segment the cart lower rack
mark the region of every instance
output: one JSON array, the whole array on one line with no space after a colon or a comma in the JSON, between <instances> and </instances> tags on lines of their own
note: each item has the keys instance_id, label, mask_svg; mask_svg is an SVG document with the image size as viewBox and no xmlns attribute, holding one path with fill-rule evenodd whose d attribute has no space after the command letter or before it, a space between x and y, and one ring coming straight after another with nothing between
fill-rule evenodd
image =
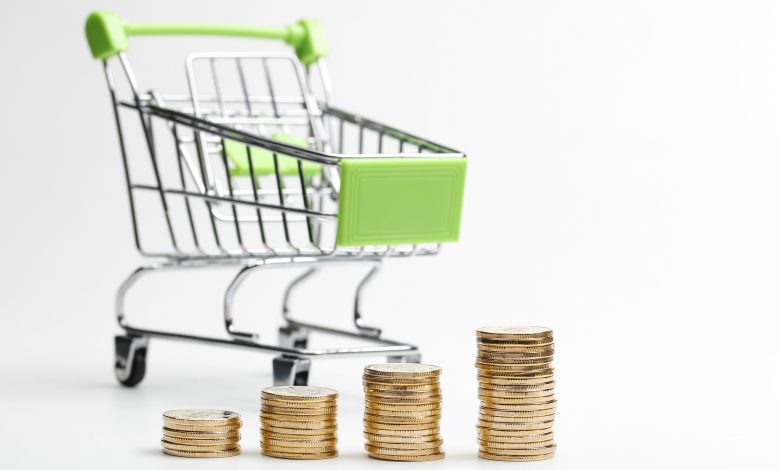
<instances>
[{"instance_id":1,"label":"cart lower rack","mask_svg":"<svg viewBox=\"0 0 780 470\"><path fill-rule=\"evenodd\" d=\"M91 13L85 28L93 57L102 61L110 93L119 140L135 245L141 255L154 259L133 271L118 289L115 314L125 334L116 337L116 376L123 385L134 386L144 378L149 337L189 340L249 348L274 354L273 371L275 384L306 384L311 358L365 355L386 356L389 361L420 361L416 346L382 337L380 329L365 325L360 307L361 295L385 259L437 255L442 244L458 239L465 173L465 155L449 148L337 108L331 105L330 83L324 58L328 49L318 22L306 21L281 29L232 26L128 23L108 12ZM129 323L124 298L138 279L156 272L213 268L237 270L223 295L225 338L140 328ZM164 94L154 90L143 93L125 52L129 35L227 35L281 40L292 46L296 53L193 53L186 57L185 66L189 94ZM343 265L365 266L366 272L355 289L352 331L296 320L289 309L296 288L320 271ZM279 344L262 343L258 334L237 330L234 323L234 296L251 273L284 267L300 268L301 272L284 290ZM364 340L369 346L311 349L307 343L310 331Z\"/></svg>"}]
</instances>

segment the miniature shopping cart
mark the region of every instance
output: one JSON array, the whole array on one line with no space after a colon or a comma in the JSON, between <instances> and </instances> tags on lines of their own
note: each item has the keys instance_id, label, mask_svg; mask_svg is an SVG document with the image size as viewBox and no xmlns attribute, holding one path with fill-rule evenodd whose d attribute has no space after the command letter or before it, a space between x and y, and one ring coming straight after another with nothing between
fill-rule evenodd
<instances>
[{"instance_id":1,"label":"miniature shopping cart","mask_svg":"<svg viewBox=\"0 0 780 470\"><path fill-rule=\"evenodd\" d=\"M115 337L115 373L122 385L134 386L144 378L149 337L179 339L243 347L273 353L274 384L306 384L311 358L364 355L385 356L388 361L420 362L420 352L416 346L383 338L379 329L365 324L360 310L360 296L384 259L438 254L442 243L458 240L466 163L463 153L332 106L329 78L323 57L329 52L318 22L307 19L283 29L207 25L127 23L112 13L96 12L87 17L86 34L93 57L103 63L116 122L136 248L144 256L156 259L137 268L122 282L116 297L116 316L125 334ZM237 269L224 294L224 321L227 337L212 337L135 327L129 323L124 298L137 280L150 273L213 267ZM188 93L172 95L142 90L126 54L128 37L153 35L217 35L281 40L294 48L294 53L192 53L185 60ZM352 331L296 320L290 313L291 297L300 284L322 270L347 263L367 268L355 291ZM297 267L300 271L283 292L282 319L277 345L261 341L258 334L236 329L234 319L234 296L251 273L282 267ZM308 346L309 332L344 336L365 342L365 346L313 349Z\"/></svg>"}]
</instances>

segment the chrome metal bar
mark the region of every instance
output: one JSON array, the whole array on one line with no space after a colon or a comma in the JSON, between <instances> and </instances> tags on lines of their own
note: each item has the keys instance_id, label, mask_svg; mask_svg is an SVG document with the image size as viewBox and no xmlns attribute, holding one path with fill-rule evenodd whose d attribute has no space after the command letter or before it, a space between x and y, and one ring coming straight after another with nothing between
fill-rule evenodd
<instances>
[{"instance_id":1,"label":"chrome metal bar","mask_svg":"<svg viewBox=\"0 0 780 470\"><path fill-rule=\"evenodd\" d=\"M168 188L163 190L166 194L185 196L204 200L208 203L213 202L221 202L231 204L236 204L268 209L279 211L296 213L324 219L332 219L337 217L337 213L326 213L284 206L280 207L275 205L238 199L232 199L228 197L206 194L196 193L189 191ZM134 189L155 191L159 191L159 187L152 185L138 184L134 184L130 187Z\"/></svg>"},{"instance_id":2,"label":"chrome metal bar","mask_svg":"<svg viewBox=\"0 0 780 470\"><path fill-rule=\"evenodd\" d=\"M141 244L137 219L135 199L131 184L131 179L124 136L122 129L120 117L119 108L116 92L111 74L109 69L108 62L104 60L103 63L104 72L109 90L111 99L116 128L118 136L126 186L129 202L132 226L134 242L137 250L142 253L144 251Z\"/></svg>"},{"instance_id":3,"label":"chrome metal bar","mask_svg":"<svg viewBox=\"0 0 780 470\"><path fill-rule=\"evenodd\" d=\"M138 107L138 113L143 131L154 175L158 188L158 192L161 202L169 236L174 250L178 252L178 245L171 220L169 208L164 192L157 159L155 147L152 135L152 130L151 119L146 116L142 111L138 91L137 84L126 56L122 51L118 55L120 63L130 83L136 104Z\"/></svg>"},{"instance_id":4,"label":"chrome metal bar","mask_svg":"<svg viewBox=\"0 0 780 470\"><path fill-rule=\"evenodd\" d=\"M115 302L117 322L129 335L196 341L214 344L245 347L276 354L284 354L296 357L335 357L340 356L407 355L412 356L419 353L416 347L401 342L385 339L373 338L369 339L380 346L314 349L281 347L277 345L245 341L243 338L235 339L228 339L133 327L129 324L125 310L125 299L130 289L140 278L149 273L162 270L190 268L208 266L201 263L179 264L151 263L137 268L125 279L118 289ZM340 334L355 335L334 329L333 333Z\"/></svg>"},{"instance_id":5,"label":"chrome metal bar","mask_svg":"<svg viewBox=\"0 0 780 470\"><path fill-rule=\"evenodd\" d=\"M175 125L173 125L171 130L173 135L176 151L176 158L178 171L182 190L187 190L186 180L184 176L184 171L182 163L183 156L181 150L181 145L177 129ZM191 231L191 233L195 247L200 251L200 247L196 229L194 223L191 207L189 199L185 197L184 200L187 217Z\"/></svg>"},{"instance_id":6,"label":"chrome metal bar","mask_svg":"<svg viewBox=\"0 0 780 470\"><path fill-rule=\"evenodd\" d=\"M223 161L230 200L236 199L234 198L232 179L229 169L227 155L225 149L225 143L223 139L222 144L222 149L221 153ZM240 225L238 218L237 208L235 204L231 204L230 206L233 216L234 226L236 233L237 241L240 248L246 251L243 243Z\"/></svg>"},{"instance_id":7,"label":"chrome metal bar","mask_svg":"<svg viewBox=\"0 0 780 470\"><path fill-rule=\"evenodd\" d=\"M250 177L252 187L252 191L255 203L259 205L258 189L257 191L258 184L255 171L250 147L246 145L246 156L248 160ZM260 207L256 207L257 220L262 243L267 247L268 247L266 236L265 228Z\"/></svg>"}]
</instances>

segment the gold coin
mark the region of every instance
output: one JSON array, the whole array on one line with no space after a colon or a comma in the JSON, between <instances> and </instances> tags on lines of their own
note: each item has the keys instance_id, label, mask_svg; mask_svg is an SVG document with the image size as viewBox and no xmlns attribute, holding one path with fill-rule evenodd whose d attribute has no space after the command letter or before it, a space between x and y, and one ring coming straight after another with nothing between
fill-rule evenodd
<instances>
[{"instance_id":1,"label":"gold coin","mask_svg":"<svg viewBox=\"0 0 780 470\"><path fill-rule=\"evenodd\" d=\"M505 340L497 339L477 338L477 348L483 350L491 350L501 352L513 352L537 349L541 349L554 348L553 338L518 340Z\"/></svg>"},{"instance_id":2,"label":"gold coin","mask_svg":"<svg viewBox=\"0 0 780 470\"><path fill-rule=\"evenodd\" d=\"M483 388L479 388L478 391L480 397L484 396L496 398L508 398L517 399L541 397L549 397L555 394L554 388L546 390L521 391L507 390L499 390Z\"/></svg>"},{"instance_id":3,"label":"gold coin","mask_svg":"<svg viewBox=\"0 0 780 470\"><path fill-rule=\"evenodd\" d=\"M425 404L399 404L377 403L369 401L366 401L366 408L374 410L403 411L424 411L441 410L441 402Z\"/></svg>"},{"instance_id":4,"label":"gold coin","mask_svg":"<svg viewBox=\"0 0 780 470\"><path fill-rule=\"evenodd\" d=\"M337 426L335 426L324 428L309 429L301 428L287 428L270 425L266 423L261 423L261 432L265 433L286 434L291 434L305 436L314 436L326 434L332 434L337 432Z\"/></svg>"},{"instance_id":5,"label":"gold coin","mask_svg":"<svg viewBox=\"0 0 780 470\"><path fill-rule=\"evenodd\" d=\"M238 429L222 432L213 432L187 431L177 430L165 427L163 427L162 430L165 436L180 438L201 439L240 439L240 430Z\"/></svg>"},{"instance_id":6,"label":"gold coin","mask_svg":"<svg viewBox=\"0 0 780 470\"><path fill-rule=\"evenodd\" d=\"M436 396L425 398L416 398L396 397L390 398L370 395L365 397L367 403L374 405L388 405L407 406L430 405L434 405L441 404L441 396Z\"/></svg>"},{"instance_id":7,"label":"gold coin","mask_svg":"<svg viewBox=\"0 0 780 470\"><path fill-rule=\"evenodd\" d=\"M390 417L412 419L425 419L433 417L441 416L441 409L436 409L416 411L400 410L379 410L366 406L364 409L364 414L381 417Z\"/></svg>"},{"instance_id":8,"label":"gold coin","mask_svg":"<svg viewBox=\"0 0 780 470\"><path fill-rule=\"evenodd\" d=\"M554 432L547 432L542 434L530 435L522 435L518 436L514 435L510 436L500 435L492 435L485 433L478 433L478 442L480 443L484 442L509 443L518 443L541 442L554 439Z\"/></svg>"},{"instance_id":9,"label":"gold coin","mask_svg":"<svg viewBox=\"0 0 780 470\"><path fill-rule=\"evenodd\" d=\"M500 364L480 362L475 362L475 366L483 373L487 372L492 374L499 373L506 373L508 372L516 374L549 373L551 363L549 361L541 364L528 363L526 364L520 363Z\"/></svg>"},{"instance_id":10,"label":"gold coin","mask_svg":"<svg viewBox=\"0 0 780 470\"><path fill-rule=\"evenodd\" d=\"M272 438L264 438L261 440L261 444L266 446L273 447L312 448L333 447L337 444L337 439L317 440L292 440Z\"/></svg>"},{"instance_id":11,"label":"gold coin","mask_svg":"<svg viewBox=\"0 0 780 470\"><path fill-rule=\"evenodd\" d=\"M439 376L408 377L404 377L372 375L363 375L363 383L395 385L430 385L439 383Z\"/></svg>"},{"instance_id":12,"label":"gold coin","mask_svg":"<svg viewBox=\"0 0 780 470\"><path fill-rule=\"evenodd\" d=\"M437 383L429 384L390 384L372 383L364 381L363 383L365 391L371 391L375 390L379 391L383 390L387 391L404 392L422 392L439 391L441 386Z\"/></svg>"},{"instance_id":13,"label":"gold coin","mask_svg":"<svg viewBox=\"0 0 780 470\"><path fill-rule=\"evenodd\" d=\"M441 375L441 368L434 365L411 363L387 363L385 364L377 364L369 365L364 368L364 377L369 376L401 377L408 378L435 376Z\"/></svg>"},{"instance_id":14,"label":"gold coin","mask_svg":"<svg viewBox=\"0 0 780 470\"><path fill-rule=\"evenodd\" d=\"M337 400L323 401L305 401L283 400L279 400L268 398L261 398L261 405L283 408L308 409L316 409L337 407Z\"/></svg>"},{"instance_id":15,"label":"gold coin","mask_svg":"<svg viewBox=\"0 0 780 470\"><path fill-rule=\"evenodd\" d=\"M489 416L504 417L532 417L545 416L554 416L556 412L555 408L539 410L516 410L512 411L496 410L480 406L479 413Z\"/></svg>"},{"instance_id":16,"label":"gold coin","mask_svg":"<svg viewBox=\"0 0 780 470\"><path fill-rule=\"evenodd\" d=\"M262 418L275 419L273 420L292 421L315 422L333 420L335 420L337 416L333 413L318 415L286 415L274 413L266 412L262 412L260 416Z\"/></svg>"},{"instance_id":17,"label":"gold coin","mask_svg":"<svg viewBox=\"0 0 780 470\"><path fill-rule=\"evenodd\" d=\"M425 435L386 435L366 432L364 431L363 435L366 440L376 443L407 443L411 444L416 443L427 443L441 440L441 435L437 433Z\"/></svg>"},{"instance_id":18,"label":"gold coin","mask_svg":"<svg viewBox=\"0 0 780 470\"><path fill-rule=\"evenodd\" d=\"M477 351L492 354L504 353L509 354L522 354L545 355L550 355L554 354L554 345L550 342L546 344L545 343L533 342L529 344L516 344L513 342L487 342L477 341Z\"/></svg>"},{"instance_id":19,"label":"gold coin","mask_svg":"<svg viewBox=\"0 0 780 470\"><path fill-rule=\"evenodd\" d=\"M325 402L335 401L338 396L338 391L329 388L309 386L276 386L266 388L262 390L261 395L264 398L285 401Z\"/></svg>"},{"instance_id":20,"label":"gold coin","mask_svg":"<svg viewBox=\"0 0 780 470\"><path fill-rule=\"evenodd\" d=\"M266 424L270 426L281 428L306 429L312 430L315 429L322 429L334 427L337 425L336 419L323 419L317 420L301 421L286 419L276 419L263 416L261 419L262 424Z\"/></svg>"},{"instance_id":21,"label":"gold coin","mask_svg":"<svg viewBox=\"0 0 780 470\"><path fill-rule=\"evenodd\" d=\"M541 379L543 378L548 379L552 377L554 373L554 368L550 367L550 368L533 371L527 371L488 369L478 369L478 378L499 379L504 380L511 379L515 380L532 379Z\"/></svg>"},{"instance_id":22,"label":"gold coin","mask_svg":"<svg viewBox=\"0 0 780 470\"><path fill-rule=\"evenodd\" d=\"M508 437L535 436L552 432L552 425L545 429L502 429L496 428L491 424L489 425L478 425L476 426L478 434L486 438L492 438L493 436Z\"/></svg>"},{"instance_id":23,"label":"gold coin","mask_svg":"<svg viewBox=\"0 0 780 470\"><path fill-rule=\"evenodd\" d=\"M193 445L170 442L164 439L161 439L161 446L167 449L198 452L205 452L229 450L236 448L238 444L234 442L226 444Z\"/></svg>"},{"instance_id":24,"label":"gold coin","mask_svg":"<svg viewBox=\"0 0 780 470\"><path fill-rule=\"evenodd\" d=\"M519 431L542 430L547 430L552 429L554 422L553 420L531 423L514 423L496 422L482 419L478 419L478 427L488 428L492 430L515 430Z\"/></svg>"},{"instance_id":25,"label":"gold coin","mask_svg":"<svg viewBox=\"0 0 780 470\"><path fill-rule=\"evenodd\" d=\"M555 358L553 352L548 352L543 354L533 353L528 353L520 351L512 351L498 350L500 351L486 350L480 348L476 355L479 362L495 363L496 362L523 360L532 360L551 361ZM479 358L485 358L484 361Z\"/></svg>"},{"instance_id":26,"label":"gold coin","mask_svg":"<svg viewBox=\"0 0 780 470\"><path fill-rule=\"evenodd\" d=\"M480 393L478 396L484 403L493 405L514 404L520 405L521 404L544 404L555 399L554 395L542 397L515 398L495 397L485 395Z\"/></svg>"},{"instance_id":27,"label":"gold coin","mask_svg":"<svg viewBox=\"0 0 780 470\"><path fill-rule=\"evenodd\" d=\"M226 444L232 444L231 448L238 444L240 440L239 438L223 439L200 439L184 438L164 435L163 440L172 443L193 446L215 445Z\"/></svg>"},{"instance_id":28,"label":"gold coin","mask_svg":"<svg viewBox=\"0 0 780 470\"><path fill-rule=\"evenodd\" d=\"M368 432L376 433L376 430L436 430L437 433L439 429L438 419L432 422L418 423L390 423L373 421L364 419L364 429Z\"/></svg>"},{"instance_id":29,"label":"gold coin","mask_svg":"<svg viewBox=\"0 0 780 470\"><path fill-rule=\"evenodd\" d=\"M368 401L383 402L391 403L396 402L409 401L414 402L418 400L424 400L436 402L440 402L442 398L441 392L440 390L431 392L409 392L405 391L399 392L395 391L375 390L366 391L365 398Z\"/></svg>"},{"instance_id":30,"label":"gold coin","mask_svg":"<svg viewBox=\"0 0 780 470\"><path fill-rule=\"evenodd\" d=\"M366 444L375 447L389 450L411 451L429 449L439 449L443 443L442 438L435 441L425 442L408 442L396 443L373 441L369 440Z\"/></svg>"},{"instance_id":31,"label":"gold coin","mask_svg":"<svg viewBox=\"0 0 780 470\"><path fill-rule=\"evenodd\" d=\"M497 355L477 354L477 363L482 364L487 364L500 367L505 366L511 366L515 365L520 366L548 366L552 364L553 360L553 356L530 358L523 357L501 356Z\"/></svg>"},{"instance_id":32,"label":"gold coin","mask_svg":"<svg viewBox=\"0 0 780 470\"><path fill-rule=\"evenodd\" d=\"M364 445L365 450L371 453L382 455L396 455L419 456L437 453L441 451L438 447L428 448L406 448L400 449L380 446L376 446L369 444Z\"/></svg>"},{"instance_id":33,"label":"gold coin","mask_svg":"<svg viewBox=\"0 0 780 470\"><path fill-rule=\"evenodd\" d=\"M478 442L481 448L488 450L497 449L514 451L527 450L549 449L550 446L554 445L553 439L547 439L547 440L531 442L498 442L490 440L479 440Z\"/></svg>"},{"instance_id":34,"label":"gold coin","mask_svg":"<svg viewBox=\"0 0 780 470\"><path fill-rule=\"evenodd\" d=\"M443 451L437 453L419 456L397 455L381 454L370 452L368 452L369 457L376 459L384 460L399 461L429 461L443 459L445 455Z\"/></svg>"},{"instance_id":35,"label":"gold coin","mask_svg":"<svg viewBox=\"0 0 780 470\"><path fill-rule=\"evenodd\" d=\"M531 423L546 422L554 419L554 415L538 416L500 416L480 414L480 418L487 422L502 423Z\"/></svg>"},{"instance_id":36,"label":"gold coin","mask_svg":"<svg viewBox=\"0 0 780 470\"><path fill-rule=\"evenodd\" d=\"M329 444L316 446L303 446L297 447L289 443L285 443L278 445L265 441L261 441L260 444L261 448L276 452L299 453L322 453L337 450L335 441L331 441Z\"/></svg>"},{"instance_id":37,"label":"gold coin","mask_svg":"<svg viewBox=\"0 0 780 470\"><path fill-rule=\"evenodd\" d=\"M527 456L512 455L508 455L496 454L480 450L478 454L480 458L493 460L506 461L533 461L550 459L554 457L554 452L547 454Z\"/></svg>"},{"instance_id":38,"label":"gold coin","mask_svg":"<svg viewBox=\"0 0 780 470\"><path fill-rule=\"evenodd\" d=\"M219 425L227 425L240 423L240 414L231 411L211 409L177 409L167 411L163 413L163 420L166 424L171 423L184 425L205 427Z\"/></svg>"},{"instance_id":39,"label":"gold coin","mask_svg":"<svg viewBox=\"0 0 780 470\"><path fill-rule=\"evenodd\" d=\"M480 407L501 411L531 411L540 410L555 409L557 405L557 400L555 399L549 401L535 404L531 403L495 403L483 401Z\"/></svg>"},{"instance_id":40,"label":"gold coin","mask_svg":"<svg viewBox=\"0 0 780 470\"><path fill-rule=\"evenodd\" d=\"M333 414L337 412L337 406L325 407L309 408L287 407L280 407L263 403L261 406L261 411L271 413L286 415L322 415Z\"/></svg>"},{"instance_id":41,"label":"gold coin","mask_svg":"<svg viewBox=\"0 0 780 470\"><path fill-rule=\"evenodd\" d=\"M533 377L522 377L502 375L497 376L495 375L486 375L482 373L478 375L478 379L481 384L498 385L527 385L542 384L550 382L554 380L554 377L552 373L545 375L541 375Z\"/></svg>"},{"instance_id":42,"label":"gold coin","mask_svg":"<svg viewBox=\"0 0 780 470\"><path fill-rule=\"evenodd\" d=\"M367 434L396 438L424 438L439 435L440 430L438 426L410 430L393 428L383 429L367 426L364 426L364 435Z\"/></svg>"},{"instance_id":43,"label":"gold coin","mask_svg":"<svg viewBox=\"0 0 780 470\"><path fill-rule=\"evenodd\" d=\"M317 441L332 440L337 438L337 433L333 432L313 434L297 434L274 432L261 429L261 437L265 439L269 439L289 441Z\"/></svg>"},{"instance_id":44,"label":"gold coin","mask_svg":"<svg viewBox=\"0 0 780 470\"><path fill-rule=\"evenodd\" d=\"M261 449L262 454L270 457L290 459L305 460L316 460L336 457L339 451L335 450L318 453L301 453L281 452L265 449Z\"/></svg>"},{"instance_id":45,"label":"gold coin","mask_svg":"<svg viewBox=\"0 0 780 470\"><path fill-rule=\"evenodd\" d=\"M519 455L523 456L540 455L545 455L552 453L556 450L556 446L554 443L543 447L535 448L514 449L508 448L482 448L479 450L499 455Z\"/></svg>"},{"instance_id":46,"label":"gold coin","mask_svg":"<svg viewBox=\"0 0 780 470\"><path fill-rule=\"evenodd\" d=\"M242 452L240 447L236 447L235 449L216 451L210 451L206 452L194 451L178 450L163 448L163 453L170 455L182 457L197 458L215 458L230 457L238 455Z\"/></svg>"},{"instance_id":47,"label":"gold coin","mask_svg":"<svg viewBox=\"0 0 780 470\"><path fill-rule=\"evenodd\" d=\"M166 422L164 427L178 431L185 431L201 433L221 433L240 430L241 427L241 423L224 425L197 426L181 424L170 422Z\"/></svg>"},{"instance_id":48,"label":"gold coin","mask_svg":"<svg viewBox=\"0 0 780 470\"><path fill-rule=\"evenodd\" d=\"M414 418L425 418L433 416L441 416L441 407L425 410L414 411L397 409L381 409L372 408L367 405L364 409L364 412L370 414L380 416Z\"/></svg>"},{"instance_id":49,"label":"gold coin","mask_svg":"<svg viewBox=\"0 0 780 470\"><path fill-rule=\"evenodd\" d=\"M364 413L364 421L373 423L392 424L406 425L407 424L435 424L440 421L441 415L437 415L422 417L394 416L378 415Z\"/></svg>"},{"instance_id":50,"label":"gold coin","mask_svg":"<svg viewBox=\"0 0 780 470\"><path fill-rule=\"evenodd\" d=\"M553 332L551 328L538 326L487 326L476 329L476 335L480 338L503 339L530 338L544 338L551 337Z\"/></svg>"},{"instance_id":51,"label":"gold coin","mask_svg":"<svg viewBox=\"0 0 780 470\"><path fill-rule=\"evenodd\" d=\"M480 380L479 387L480 388L495 390L516 391L537 391L554 389L555 385L554 379L547 382L538 384L496 384L482 383Z\"/></svg>"},{"instance_id":52,"label":"gold coin","mask_svg":"<svg viewBox=\"0 0 780 470\"><path fill-rule=\"evenodd\" d=\"M518 356L494 355L481 353L477 355L477 362L482 364L503 365L551 365L553 361L553 356L541 357L528 357Z\"/></svg>"}]
</instances>

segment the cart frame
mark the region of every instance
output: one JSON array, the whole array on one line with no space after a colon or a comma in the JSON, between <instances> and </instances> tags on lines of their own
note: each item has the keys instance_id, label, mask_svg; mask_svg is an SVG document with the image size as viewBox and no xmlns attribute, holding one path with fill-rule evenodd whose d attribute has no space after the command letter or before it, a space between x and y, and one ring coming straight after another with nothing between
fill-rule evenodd
<instances>
[{"instance_id":1,"label":"cart frame","mask_svg":"<svg viewBox=\"0 0 780 470\"><path fill-rule=\"evenodd\" d=\"M115 374L121 384L133 387L144 378L149 337L163 338L242 347L273 354L273 383L306 385L312 358L359 356L385 356L389 362L420 362L421 356L417 346L381 337L382 330L364 323L360 298L386 258L436 255L449 235L439 235L416 242L342 247L336 242L324 249L319 240L322 229L318 221L338 219L339 212L324 210L323 199L338 197L341 162L352 157L380 159L445 159L451 161L465 158L463 153L331 106L330 81L323 58L325 51L317 23L301 22L305 35L293 26L281 31L252 29L250 36L287 40L293 36L298 57L310 73L315 66L325 95L324 100L314 102L309 77L301 78L302 101L316 148L306 148L274 140L199 115L194 86L190 83L193 113L165 107L166 98L153 92L142 95L125 53L127 34L241 34L227 27L131 25L108 13L94 13L87 22L87 34L94 57L102 61L112 103L129 201L135 245L141 256L159 259L142 265L131 272L117 290L115 305L117 322L126 334L115 337ZM223 315L227 339L137 327L129 322L125 305L127 295L138 280L153 273L218 267L238 270L223 295ZM355 264L368 267L355 289L352 317L353 331L298 320L291 314L291 300L298 287L324 269ZM280 267L306 268L285 287L278 345L260 341L259 334L236 330L234 325L235 295L248 277L257 272ZM226 139L246 146L252 186L244 199L238 196L228 172L226 188L215 187L212 175L208 174L206 145L217 140L227 173ZM141 241L136 192L158 193L172 246L171 250L146 250ZM153 184L134 181L121 116L122 111L138 112L155 179ZM162 120L174 136L182 187L170 187L161 180L153 121ZM184 198L195 250L185 250L178 245L169 204L168 197ZM250 148L255 147L272 152L275 187L260 196ZM190 204L201 200L209 210L217 251L204 249L199 242ZM308 344L310 332L354 338L370 344L366 346L309 349ZM194 164L183 158L182 130L190 131L198 159L201 187L187 189L182 161L189 165L190 177L198 183ZM271 248L264 235L263 210L280 214L274 221L284 227L285 249ZM296 159L300 188L298 193L283 183L279 160L282 156ZM132 94L132 101L120 99L109 64L111 59L117 60ZM259 224L263 245L261 250L250 249L242 239L242 223ZM359 128L358 155L343 155L345 123ZM221 241L216 226L219 222L235 227L238 249L227 249ZM289 234L295 221L305 225L310 246L305 248L293 243ZM379 135L378 153L364 154L364 131L371 131ZM274 55L235 53L205 56L232 59L251 58L264 60ZM323 171L309 181L303 163L310 162L322 165ZM399 142L397 153L381 153L385 136ZM240 217L237 206L256 211L254 218ZM338 153L330 152L338 132ZM276 99L271 88L271 100L278 120ZM298 208L288 202L299 197L303 203ZM244 98L251 112L250 97L245 88ZM460 203L457 199L457 222L459 226ZM219 212L227 204L230 212ZM316 196L323 207L315 206Z\"/></svg>"}]
</instances>

